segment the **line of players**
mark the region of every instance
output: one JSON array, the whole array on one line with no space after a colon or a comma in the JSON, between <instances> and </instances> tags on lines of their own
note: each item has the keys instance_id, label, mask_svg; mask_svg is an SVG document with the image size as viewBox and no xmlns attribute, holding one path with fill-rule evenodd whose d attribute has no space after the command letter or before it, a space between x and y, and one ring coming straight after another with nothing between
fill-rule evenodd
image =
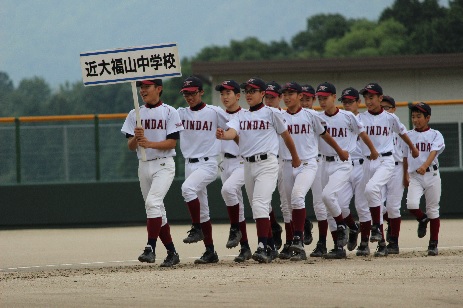
<instances>
[{"instance_id":1,"label":"line of players","mask_svg":"<svg viewBox=\"0 0 463 308\"><path fill-rule=\"evenodd\" d=\"M344 89L339 99L345 109L336 108L336 87L325 81L316 88L291 81L282 86L274 82L266 83L258 78L252 78L239 85L235 80L225 80L214 89L219 92L225 111L221 108L204 104L200 96L204 93L200 79L190 75L185 81L181 91L190 108L179 108L178 113L183 126L179 136L182 153L185 158L185 181L182 187L182 193L192 219L192 227L183 243L204 242L206 250L202 257L196 260L195 264L214 263L219 260L214 248L206 188L215 178L218 166L223 184L221 192L226 205L230 223L230 230L226 248L241 247L235 262L243 262L252 258L260 263L268 263L277 258L298 261L307 259L304 246L312 243L312 223L306 217L305 196L311 188L313 197L313 205L319 231L317 244L310 256L337 259L346 258L345 245L350 252L357 247L356 256L370 255L369 242L377 242L376 257L399 253L400 209L404 186L408 186L410 174L427 164L424 175L438 172L437 156L443 151L444 145L442 135L432 150L418 152L416 140L410 140L404 126L394 114L395 102L392 97L383 95L382 87L375 83L368 84L359 92L353 88ZM439 197L430 198L426 193L426 199L434 203L426 208L428 216L419 210L420 185L415 185L417 189L409 193L407 207L419 222L418 237L425 237L428 222L431 221L431 237L428 248L428 255L437 255L437 244L439 227L438 206L441 191L435 192ZM248 242L241 188L244 184L257 228L258 248L253 254ZM286 241L282 241L282 229L276 220L271 204L271 198L276 186L279 191ZM154 245L147 245L139 260L143 262L154 262ZM421 103L411 111L423 115L429 122L430 106ZM359 222L355 221L348 207L353 195ZM244 110L238 105L242 90L250 109ZM335 246L331 251L327 250L327 236L329 228ZM364 99L368 110L359 114L360 94ZM323 112L315 112L312 107L317 98ZM166 263L171 266L180 262L176 252L175 262ZM282 99L287 110L279 108ZM383 221L387 222L388 228L383 230ZM167 246L168 256L163 265L172 253ZM217 165L217 157L222 159Z\"/></svg>"}]
</instances>

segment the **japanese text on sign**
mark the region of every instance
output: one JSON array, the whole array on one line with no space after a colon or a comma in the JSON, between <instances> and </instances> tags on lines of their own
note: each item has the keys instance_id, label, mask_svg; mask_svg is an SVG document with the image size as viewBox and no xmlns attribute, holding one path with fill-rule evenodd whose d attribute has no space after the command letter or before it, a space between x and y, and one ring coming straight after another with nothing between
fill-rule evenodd
<instances>
[{"instance_id":1,"label":"japanese text on sign","mask_svg":"<svg viewBox=\"0 0 463 308\"><path fill-rule=\"evenodd\" d=\"M85 86L108 84L158 78L169 78L181 76L181 70L177 47L175 43L156 45L110 50L81 53L80 58L83 81Z\"/></svg>"}]
</instances>

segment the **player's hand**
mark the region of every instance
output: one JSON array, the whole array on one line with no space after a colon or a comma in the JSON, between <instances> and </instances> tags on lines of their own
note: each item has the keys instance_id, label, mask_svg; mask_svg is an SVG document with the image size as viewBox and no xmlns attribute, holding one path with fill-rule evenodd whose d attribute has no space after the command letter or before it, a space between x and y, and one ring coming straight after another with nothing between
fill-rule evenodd
<instances>
[{"instance_id":1,"label":"player's hand","mask_svg":"<svg viewBox=\"0 0 463 308\"><path fill-rule=\"evenodd\" d=\"M409 185L410 181L408 172L404 174L403 183L404 187L409 187Z\"/></svg>"},{"instance_id":2,"label":"player's hand","mask_svg":"<svg viewBox=\"0 0 463 308\"><path fill-rule=\"evenodd\" d=\"M340 157L341 161L347 161L349 159L349 155L348 151L342 150L339 154L339 159Z\"/></svg>"},{"instance_id":3,"label":"player's hand","mask_svg":"<svg viewBox=\"0 0 463 308\"><path fill-rule=\"evenodd\" d=\"M216 138L218 139L222 139L224 135L224 130L221 128L217 128L216 134Z\"/></svg>"},{"instance_id":4,"label":"player's hand","mask_svg":"<svg viewBox=\"0 0 463 308\"><path fill-rule=\"evenodd\" d=\"M137 138L137 141L138 145L144 148L149 148L149 143L150 143L147 138L143 136L144 137L141 137Z\"/></svg>"},{"instance_id":5,"label":"player's hand","mask_svg":"<svg viewBox=\"0 0 463 308\"><path fill-rule=\"evenodd\" d=\"M426 173L426 169L423 165L419 167L416 171L418 174L423 175Z\"/></svg>"},{"instance_id":6,"label":"player's hand","mask_svg":"<svg viewBox=\"0 0 463 308\"><path fill-rule=\"evenodd\" d=\"M144 137L144 129L140 127L136 127L134 131L135 132L135 136L137 139L138 141L138 138Z\"/></svg>"},{"instance_id":7,"label":"player's hand","mask_svg":"<svg viewBox=\"0 0 463 308\"><path fill-rule=\"evenodd\" d=\"M413 147L412 152L412 154L411 152L413 158L417 158L419 155L419 150L415 147Z\"/></svg>"},{"instance_id":8,"label":"player's hand","mask_svg":"<svg viewBox=\"0 0 463 308\"><path fill-rule=\"evenodd\" d=\"M379 153L375 150L373 151L371 151L370 156L370 160L375 160L379 157Z\"/></svg>"},{"instance_id":9,"label":"player's hand","mask_svg":"<svg viewBox=\"0 0 463 308\"><path fill-rule=\"evenodd\" d=\"M292 161L292 167L294 168L298 168L301 164L301 159L300 161L299 157L296 157L296 159L293 158Z\"/></svg>"}]
</instances>

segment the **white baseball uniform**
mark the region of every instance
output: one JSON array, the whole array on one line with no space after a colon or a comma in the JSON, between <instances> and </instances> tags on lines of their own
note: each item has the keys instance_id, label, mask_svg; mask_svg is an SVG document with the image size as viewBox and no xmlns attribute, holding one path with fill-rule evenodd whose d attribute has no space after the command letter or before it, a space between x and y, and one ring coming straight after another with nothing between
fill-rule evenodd
<instances>
[{"instance_id":1,"label":"white baseball uniform","mask_svg":"<svg viewBox=\"0 0 463 308\"><path fill-rule=\"evenodd\" d=\"M239 203L239 222L245 221L244 212L244 207L241 187L245 184L244 177L244 161L240 154L238 145L232 140L221 140L221 152L223 155L223 159L220 164L221 174L221 179L223 184L221 192L223 198L227 206L234 206ZM232 114L228 114L230 119L245 111L240 108L238 111Z\"/></svg>"},{"instance_id":2,"label":"white baseball uniform","mask_svg":"<svg viewBox=\"0 0 463 308\"><path fill-rule=\"evenodd\" d=\"M346 161L341 161L335 150L322 139L320 142L320 151L322 155L323 165L322 177L323 189L322 198L328 210L334 218L342 214L343 218L349 215L350 211L348 206L349 202L345 202L348 196L342 196L341 192L345 191L348 185L351 172L353 168L351 158ZM352 112L337 109L336 113L332 115L327 115L326 112L321 114L322 118L329 122L328 131L340 148L351 153L355 151L358 134L364 131L363 125Z\"/></svg>"},{"instance_id":3,"label":"white baseball uniform","mask_svg":"<svg viewBox=\"0 0 463 308\"><path fill-rule=\"evenodd\" d=\"M387 112L383 110L376 114L367 111L359 114L358 117L363 124L366 132L380 156L375 160L366 159L364 162L364 175L362 185L362 189L368 202L369 208L381 206L382 202L382 187L386 185L391 176L395 166L393 154L394 150L393 137L392 133L394 132L400 135L405 134L405 128L396 115ZM360 142L363 155L368 158L370 154L369 148L362 142ZM380 215L380 224L382 224L382 215Z\"/></svg>"},{"instance_id":4,"label":"white baseball uniform","mask_svg":"<svg viewBox=\"0 0 463 308\"><path fill-rule=\"evenodd\" d=\"M183 125L184 129L180 135L180 147L185 160L185 180L181 187L183 196L186 203L198 198L200 203L200 222L202 223L210 220L206 186L217 178L218 165L217 158L220 152L220 141L215 138L216 131L218 127L226 127L228 118L224 110L219 107L204 104L200 110L193 110L188 107L179 107L178 112Z\"/></svg>"},{"instance_id":5,"label":"white baseball uniform","mask_svg":"<svg viewBox=\"0 0 463 308\"><path fill-rule=\"evenodd\" d=\"M430 128L421 132L414 130L407 131L407 134L412 142L419 150L419 157L413 158L410 150L406 144L404 147L404 157L407 157L408 165L408 172L410 176L410 183L408 188L407 201L407 209L419 209L420 199L424 192L426 203L426 213L429 219L434 219L439 217L439 204L441 193L441 180L440 176L438 158L445 148L444 138L439 131ZM436 156L424 175L420 175L416 171L427 159L431 151L438 151Z\"/></svg>"},{"instance_id":6,"label":"white baseball uniform","mask_svg":"<svg viewBox=\"0 0 463 308\"><path fill-rule=\"evenodd\" d=\"M285 119L289 133L293 139L298 154L302 164L297 168L292 168L292 157L287 147L283 147L281 151L281 157L283 164L283 181L287 200L290 200L291 209L301 209L305 208L305 197L313 182L318 168L316 159L318 155L318 135L325 133L326 122L315 111L308 109L301 109L294 114L287 112L283 113L283 118Z\"/></svg>"},{"instance_id":7,"label":"white baseball uniform","mask_svg":"<svg viewBox=\"0 0 463 308\"><path fill-rule=\"evenodd\" d=\"M281 113L278 109L265 106L262 104L259 109L254 111L246 110L229 121L227 125L238 133L240 138L239 145L240 153L245 159L244 168L246 193L251 204L254 219L263 218L269 218L269 214L271 206L271 199L277 183L278 171L278 162L276 157L278 153L279 144L278 141L278 135L284 132L287 128Z\"/></svg>"},{"instance_id":8,"label":"white baseball uniform","mask_svg":"<svg viewBox=\"0 0 463 308\"><path fill-rule=\"evenodd\" d=\"M137 150L137 155L139 159L138 177L139 175L140 186L145 204L147 218L153 218L162 217L162 226L167 223L166 213L163 200L172 182L175 175L175 164L173 158L176 154L175 149L164 150L145 148L147 161L141 161L141 153ZM174 108L168 105L161 103L158 107L150 108L141 105L139 112L145 137L150 141L158 142L166 140L167 136L183 130L183 126L178 113ZM122 127L121 132L127 135L134 136L134 131L136 127L136 117L135 110L131 110L128 115Z\"/></svg>"}]
</instances>

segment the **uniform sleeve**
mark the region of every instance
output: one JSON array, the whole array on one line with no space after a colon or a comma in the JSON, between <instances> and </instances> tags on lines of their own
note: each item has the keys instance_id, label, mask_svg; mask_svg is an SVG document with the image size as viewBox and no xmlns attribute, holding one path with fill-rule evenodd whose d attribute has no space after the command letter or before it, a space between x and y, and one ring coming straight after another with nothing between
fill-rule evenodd
<instances>
[{"instance_id":1,"label":"uniform sleeve","mask_svg":"<svg viewBox=\"0 0 463 308\"><path fill-rule=\"evenodd\" d=\"M283 133L283 132L287 130L287 126L286 122L283 117L283 115L280 111L276 109L274 110L271 108L269 108L273 115L273 125L276 131L279 135Z\"/></svg>"},{"instance_id":2,"label":"uniform sleeve","mask_svg":"<svg viewBox=\"0 0 463 308\"><path fill-rule=\"evenodd\" d=\"M435 131L436 133L436 135L433 141L432 140L431 151L437 151L437 154L440 155L443 151L445 149L445 145L443 136L439 131Z\"/></svg>"},{"instance_id":3,"label":"uniform sleeve","mask_svg":"<svg viewBox=\"0 0 463 308\"><path fill-rule=\"evenodd\" d=\"M403 154L403 158L409 158L409 153L410 151L408 145L404 142L403 142L401 138L400 139L402 142L402 148ZM413 144L412 135L411 136L410 131L406 132L409 137Z\"/></svg>"},{"instance_id":4,"label":"uniform sleeve","mask_svg":"<svg viewBox=\"0 0 463 308\"><path fill-rule=\"evenodd\" d=\"M401 123L399 118L394 114L390 114L389 112L389 115L391 115L390 121L393 132L398 133L396 134L402 135L406 133L406 127Z\"/></svg>"},{"instance_id":5,"label":"uniform sleeve","mask_svg":"<svg viewBox=\"0 0 463 308\"><path fill-rule=\"evenodd\" d=\"M357 135L365 131L363 124L358 117L357 117L351 112L349 112L349 115L351 126L352 131Z\"/></svg>"},{"instance_id":6,"label":"uniform sleeve","mask_svg":"<svg viewBox=\"0 0 463 308\"><path fill-rule=\"evenodd\" d=\"M170 111L168 116L167 119L166 131L167 135L169 135L173 133L182 131L184 128L178 112L174 108L170 108L169 111Z\"/></svg>"},{"instance_id":7,"label":"uniform sleeve","mask_svg":"<svg viewBox=\"0 0 463 308\"><path fill-rule=\"evenodd\" d=\"M238 117L233 117L230 121L226 123L226 127L231 128L233 128L239 135L240 130L239 119Z\"/></svg>"},{"instance_id":8,"label":"uniform sleeve","mask_svg":"<svg viewBox=\"0 0 463 308\"><path fill-rule=\"evenodd\" d=\"M313 123L312 123L314 130L315 133L319 135L322 135L326 130L327 125L325 120L318 115L319 114L312 113Z\"/></svg>"},{"instance_id":9,"label":"uniform sleeve","mask_svg":"<svg viewBox=\"0 0 463 308\"><path fill-rule=\"evenodd\" d=\"M132 136L134 136L135 135L134 130L136 126L135 110L131 110L127 116L123 125L121 129L122 134L126 135L128 134Z\"/></svg>"},{"instance_id":10,"label":"uniform sleeve","mask_svg":"<svg viewBox=\"0 0 463 308\"><path fill-rule=\"evenodd\" d=\"M217 113L218 117L217 127L223 128L227 128L227 122L229 121L229 117L227 113L221 108L216 106L213 106Z\"/></svg>"}]
</instances>

